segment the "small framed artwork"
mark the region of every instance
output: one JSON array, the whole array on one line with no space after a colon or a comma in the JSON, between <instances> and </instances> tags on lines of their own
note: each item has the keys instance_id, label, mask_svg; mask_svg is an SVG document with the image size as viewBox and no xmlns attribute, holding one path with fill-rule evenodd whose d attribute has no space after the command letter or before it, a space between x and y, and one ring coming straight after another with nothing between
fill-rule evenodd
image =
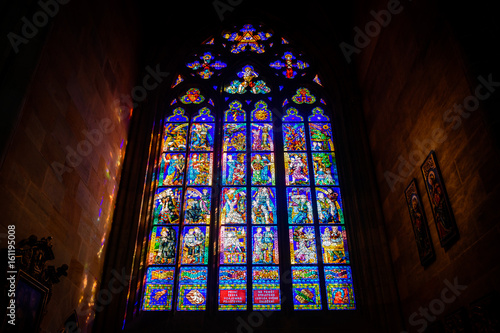
<instances>
[{"instance_id":1,"label":"small framed artwork","mask_svg":"<svg viewBox=\"0 0 500 333\"><path fill-rule=\"evenodd\" d=\"M19 332L38 332L40 323L46 306L49 291L47 287L42 284L20 269L16 287L16 326L19 330Z\"/></svg>"},{"instance_id":2,"label":"small framed artwork","mask_svg":"<svg viewBox=\"0 0 500 333\"><path fill-rule=\"evenodd\" d=\"M423 267L427 266L435 260L435 254L434 249L430 235L427 219L423 207L421 197L418 190L417 184L415 179L412 180L405 190L405 196L408 208L416 242L420 260Z\"/></svg>"},{"instance_id":3,"label":"small framed artwork","mask_svg":"<svg viewBox=\"0 0 500 333\"><path fill-rule=\"evenodd\" d=\"M421 169L432 210L441 246L446 250L454 244L459 239L459 232L454 217L441 173L438 164L435 152L432 150L422 164Z\"/></svg>"}]
</instances>

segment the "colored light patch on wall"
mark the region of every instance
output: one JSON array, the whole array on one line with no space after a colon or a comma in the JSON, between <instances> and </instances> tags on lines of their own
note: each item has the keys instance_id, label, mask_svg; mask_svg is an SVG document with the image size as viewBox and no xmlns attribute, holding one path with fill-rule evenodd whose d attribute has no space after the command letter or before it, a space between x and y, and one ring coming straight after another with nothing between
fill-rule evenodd
<instances>
[{"instance_id":1,"label":"colored light patch on wall","mask_svg":"<svg viewBox=\"0 0 500 333\"><path fill-rule=\"evenodd\" d=\"M334 146L332 136L332 129L330 123L309 123L310 134L311 146L311 151L334 151Z\"/></svg>"},{"instance_id":2,"label":"colored light patch on wall","mask_svg":"<svg viewBox=\"0 0 500 333\"><path fill-rule=\"evenodd\" d=\"M275 185L275 176L274 153L252 153L250 165L251 165L251 173L252 185Z\"/></svg>"},{"instance_id":3,"label":"colored light patch on wall","mask_svg":"<svg viewBox=\"0 0 500 333\"><path fill-rule=\"evenodd\" d=\"M252 151L272 151L274 150L272 125L264 123L251 123L251 132L252 134L251 139Z\"/></svg>"},{"instance_id":4,"label":"colored light patch on wall","mask_svg":"<svg viewBox=\"0 0 500 333\"><path fill-rule=\"evenodd\" d=\"M316 264L317 262L316 250L315 233L313 226L289 226L290 253L291 265L300 264Z\"/></svg>"},{"instance_id":5,"label":"colored light patch on wall","mask_svg":"<svg viewBox=\"0 0 500 333\"><path fill-rule=\"evenodd\" d=\"M341 226L337 226L320 226L321 242L322 246L323 258L323 262L326 264L349 263L349 256L347 244L347 237L345 228Z\"/></svg>"},{"instance_id":6,"label":"colored light patch on wall","mask_svg":"<svg viewBox=\"0 0 500 333\"><path fill-rule=\"evenodd\" d=\"M218 305L218 309L223 311L240 310L246 310L247 306L246 293L247 276L246 267L228 266L229 267L221 266L219 270L219 284Z\"/></svg>"},{"instance_id":7,"label":"colored light patch on wall","mask_svg":"<svg viewBox=\"0 0 500 333\"><path fill-rule=\"evenodd\" d=\"M188 187L186 190L184 202L184 223L189 224L210 224L211 195L211 188L202 188Z\"/></svg>"},{"instance_id":8,"label":"colored light patch on wall","mask_svg":"<svg viewBox=\"0 0 500 333\"><path fill-rule=\"evenodd\" d=\"M311 200L311 193L309 188L305 187L293 187L286 189L287 197L288 223L291 224L313 224L313 212Z\"/></svg>"},{"instance_id":9,"label":"colored light patch on wall","mask_svg":"<svg viewBox=\"0 0 500 333\"><path fill-rule=\"evenodd\" d=\"M221 224L246 224L247 205L246 192L246 188L242 187L233 187L229 188L222 188L221 195L220 218Z\"/></svg>"},{"instance_id":10,"label":"colored light patch on wall","mask_svg":"<svg viewBox=\"0 0 500 333\"><path fill-rule=\"evenodd\" d=\"M246 256L247 236L246 227L242 226L222 226L220 233L220 264L242 264L246 263Z\"/></svg>"},{"instance_id":11,"label":"colored light patch on wall","mask_svg":"<svg viewBox=\"0 0 500 333\"><path fill-rule=\"evenodd\" d=\"M157 264L175 264L176 260L177 252L177 242L179 227L175 226L156 226L152 228L150 236L150 244L148 254L148 265Z\"/></svg>"},{"instance_id":12,"label":"colored light patch on wall","mask_svg":"<svg viewBox=\"0 0 500 333\"><path fill-rule=\"evenodd\" d=\"M309 185L309 171L306 153L284 153L285 167L285 181L287 186L300 185Z\"/></svg>"},{"instance_id":13,"label":"colored light patch on wall","mask_svg":"<svg viewBox=\"0 0 500 333\"><path fill-rule=\"evenodd\" d=\"M228 123L223 126L224 137L223 138L223 151L229 151L227 152L236 151L246 151L246 137L247 133L246 128L246 124L242 123Z\"/></svg>"},{"instance_id":14,"label":"colored light patch on wall","mask_svg":"<svg viewBox=\"0 0 500 333\"><path fill-rule=\"evenodd\" d=\"M319 282L318 271L317 267L292 267L292 284L294 308L296 310L318 310L322 309Z\"/></svg>"},{"instance_id":15,"label":"colored light patch on wall","mask_svg":"<svg viewBox=\"0 0 500 333\"><path fill-rule=\"evenodd\" d=\"M246 153L223 153L222 170L222 185L246 185L246 174L247 170L246 165Z\"/></svg>"},{"instance_id":16,"label":"colored light patch on wall","mask_svg":"<svg viewBox=\"0 0 500 333\"><path fill-rule=\"evenodd\" d=\"M215 123L191 123L190 140L190 147L191 151L212 151L214 142L214 135Z\"/></svg>"},{"instance_id":17,"label":"colored light patch on wall","mask_svg":"<svg viewBox=\"0 0 500 333\"><path fill-rule=\"evenodd\" d=\"M279 264L279 259L278 240L277 227L275 226L252 226L252 264Z\"/></svg>"},{"instance_id":18,"label":"colored light patch on wall","mask_svg":"<svg viewBox=\"0 0 500 333\"><path fill-rule=\"evenodd\" d=\"M283 126L284 151L306 151L306 144L304 124L302 123L284 123Z\"/></svg>"},{"instance_id":19,"label":"colored light patch on wall","mask_svg":"<svg viewBox=\"0 0 500 333\"><path fill-rule=\"evenodd\" d=\"M252 294L253 310L281 310L280 285L279 268L275 266L254 266L252 269Z\"/></svg>"},{"instance_id":20,"label":"colored light patch on wall","mask_svg":"<svg viewBox=\"0 0 500 333\"><path fill-rule=\"evenodd\" d=\"M159 188L156 192L154 202L153 225L161 224L178 224L180 216L180 205L182 192L182 188Z\"/></svg>"},{"instance_id":21,"label":"colored light patch on wall","mask_svg":"<svg viewBox=\"0 0 500 333\"><path fill-rule=\"evenodd\" d=\"M166 123L164 127L164 132L162 146L162 152L177 151L185 151L186 149L187 140L188 124L184 123L179 124L177 123Z\"/></svg>"},{"instance_id":22,"label":"colored light patch on wall","mask_svg":"<svg viewBox=\"0 0 500 333\"><path fill-rule=\"evenodd\" d=\"M203 226L184 226L182 233L182 245L181 264L208 264L208 259L209 227Z\"/></svg>"},{"instance_id":23,"label":"colored light patch on wall","mask_svg":"<svg viewBox=\"0 0 500 333\"><path fill-rule=\"evenodd\" d=\"M276 193L275 188L271 187L251 187L251 197L252 207L251 212L252 224L272 224L276 223L277 219L276 212Z\"/></svg>"},{"instance_id":24,"label":"colored light patch on wall","mask_svg":"<svg viewBox=\"0 0 500 333\"><path fill-rule=\"evenodd\" d=\"M178 287L178 293L177 310L181 311L204 310L206 309L207 286L207 267L181 267L180 271Z\"/></svg>"},{"instance_id":25,"label":"colored light patch on wall","mask_svg":"<svg viewBox=\"0 0 500 333\"><path fill-rule=\"evenodd\" d=\"M312 153L312 157L314 169L315 185L339 185L337 170L336 162L335 153Z\"/></svg>"},{"instance_id":26,"label":"colored light patch on wall","mask_svg":"<svg viewBox=\"0 0 500 333\"><path fill-rule=\"evenodd\" d=\"M182 185L184 177L185 163L185 158L186 158L184 153L163 153L161 157L159 172L158 171L159 179L159 186L178 186Z\"/></svg>"},{"instance_id":27,"label":"colored light patch on wall","mask_svg":"<svg viewBox=\"0 0 500 333\"><path fill-rule=\"evenodd\" d=\"M187 176L187 185L211 186L212 182L212 167L213 153L189 153L189 158Z\"/></svg>"},{"instance_id":28,"label":"colored light patch on wall","mask_svg":"<svg viewBox=\"0 0 500 333\"><path fill-rule=\"evenodd\" d=\"M337 223L344 224L344 219L340 190L338 187L333 187L325 188L316 188L316 194L318 214L318 218L320 223Z\"/></svg>"}]
</instances>

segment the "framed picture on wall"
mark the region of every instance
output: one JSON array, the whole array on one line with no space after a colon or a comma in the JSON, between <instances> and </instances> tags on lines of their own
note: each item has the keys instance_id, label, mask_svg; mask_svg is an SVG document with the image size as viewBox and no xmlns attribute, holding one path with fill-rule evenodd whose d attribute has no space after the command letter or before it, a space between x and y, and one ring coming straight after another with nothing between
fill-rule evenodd
<instances>
[{"instance_id":1,"label":"framed picture on wall","mask_svg":"<svg viewBox=\"0 0 500 333\"><path fill-rule=\"evenodd\" d=\"M459 232L454 217L446 190L444 185L444 181L439 168L435 152L431 151L421 166L421 170L430 203L441 246L446 250L456 242L459 237Z\"/></svg>"},{"instance_id":2,"label":"framed picture on wall","mask_svg":"<svg viewBox=\"0 0 500 333\"><path fill-rule=\"evenodd\" d=\"M405 190L405 196L413 230L419 255L420 261L423 266L427 266L435 260L435 254L429 230L427 219L423 207L421 197L418 190L416 179L412 179L412 180Z\"/></svg>"}]
</instances>

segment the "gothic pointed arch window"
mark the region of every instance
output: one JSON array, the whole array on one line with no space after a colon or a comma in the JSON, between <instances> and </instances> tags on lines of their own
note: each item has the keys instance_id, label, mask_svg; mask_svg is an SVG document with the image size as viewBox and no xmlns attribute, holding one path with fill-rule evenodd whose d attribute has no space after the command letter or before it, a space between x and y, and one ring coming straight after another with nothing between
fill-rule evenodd
<instances>
[{"instance_id":1,"label":"gothic pointed arch window","mask_svg":"<svg viewBox=\"0 0 500 333\"><path fill-rule=\"evenodd\" d=\"M312 60L294 46L286 36L279 36L265 26L246 24L209 38L188 56L172 83L163 115L153 179L151 185L153 196L148 218L147 247L143 262L145 274L141 288L141 311L195 311L280 310L286 306L295 310L330 310L355 309L355 304L348 241L349 222L343 211L341 189L342 180L338 175L331 111Z\"/></svg>"}]
</instances>

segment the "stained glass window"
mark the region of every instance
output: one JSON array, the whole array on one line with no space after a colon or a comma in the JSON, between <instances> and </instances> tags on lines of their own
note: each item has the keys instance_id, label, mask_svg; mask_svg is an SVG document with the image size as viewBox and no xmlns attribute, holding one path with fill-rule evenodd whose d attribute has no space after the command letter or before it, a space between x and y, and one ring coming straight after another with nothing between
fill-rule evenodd
<instances>
[{"instance_id":1,"label":"stained glass window","mask_svg":"<svg viewBox=\"0 0 500 333\"><path fill-rule=\"evenodd\" d=\"M166 109L157 142L157 153L153 172L143 264L144 269L141 308L146 311L205 311L280 310L286 305L295 310L350 310L356 308L349 242L349 225L344 206L338 170L331 110L327 109L322 84L311 60L290 46L287 38L277 36L264 26L247 24L207 39L195 53L185 61L171 87L172 92L165 100ZM291 276L291 283L281 275Z\"/></svg>"}]
</instances>

